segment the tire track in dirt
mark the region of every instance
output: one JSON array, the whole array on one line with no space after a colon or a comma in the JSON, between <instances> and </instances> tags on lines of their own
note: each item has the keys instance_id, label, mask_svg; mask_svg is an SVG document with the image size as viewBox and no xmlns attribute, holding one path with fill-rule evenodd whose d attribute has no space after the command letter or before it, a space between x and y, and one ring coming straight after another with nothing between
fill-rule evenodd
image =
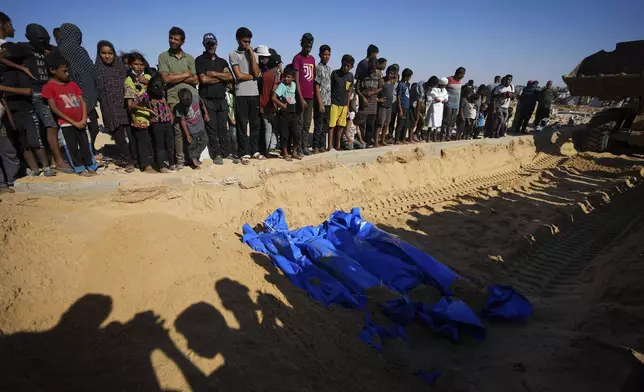
<instances>
[{"instance_id":1,"label":"tire track in dirt","mask_svg":"<svg viewBox=\"0 0 644 392\"><path fill-rule=\"evenodd\" d=\"M543 155L529 164L517 169L510 169L490 174L455 179L453 183L443 188L431 189L427 187L404 192L400 195L391 196L383 200L379 200L371 203L365 208L375 220L384 220L390 217L406 213L416 209L452 199L457 196L464 195L475 191L492 187L512 184L545 170L556 167L568 159L567 157Z\"/></svg>"},{"instance_id":2,"label":"tire track in dirt","mask_svg":"<svg viewBox=\"0 0 644 392\"><path fill-rule=\"evenodd\" d=\"M551 238L522 257L517 263L509 268L515 281L514 285L520 292L547 297L557 297L565 300L583 296L583 285L589 278L581 275L585 268L606 248L644 218L644 205L641 201L644 197L644 187L640 185L636 189L628 190L624 194L615 197L609 205L581 217L570 229L555 237Z\"/></svg>"}]
</instances>

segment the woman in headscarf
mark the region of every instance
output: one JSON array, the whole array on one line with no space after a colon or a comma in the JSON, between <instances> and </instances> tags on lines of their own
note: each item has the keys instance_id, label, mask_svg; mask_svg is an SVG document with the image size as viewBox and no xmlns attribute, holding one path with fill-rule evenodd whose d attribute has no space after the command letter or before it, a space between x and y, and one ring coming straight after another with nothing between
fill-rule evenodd
<instances>
[{"instance_id":1,"label":"woman in headscarf","mask_svg":"<svg viewBox=\"0 0 644 392\"><path fill-rule=\"evenodd\" d=\"M97 79L97 89L104 126L114 139L118 148L126 161L126 171L130 172L134 170L134 159L136 152L128 141L132 139L129 116L125 101L125 95L124 82L128 73L127 67L116 54L113 44L108 41L103 40L98 42L95 64Z\"/></svg>"},{"instance_id":2,"label":"woman in headscarf","mask_svg":"<svg viewBox=\"0 0 644 392\"><path fill-rule=\"evenodd\" d=\"M98 115L96 109L97 102L96 77L96 71L89 55L85 48L81 47L82 39L82 34L80 30L76 25L69 23L63 23L60 27L60 33L58 43L58 49L60 53L69 63L69 68L70 78L78 84L83 93L83 97L86 103L90 123L88 124L91 138L92 150L95 151L94 144L97 135L99 131L98 124Z\"/></svg>"}]
</instances>

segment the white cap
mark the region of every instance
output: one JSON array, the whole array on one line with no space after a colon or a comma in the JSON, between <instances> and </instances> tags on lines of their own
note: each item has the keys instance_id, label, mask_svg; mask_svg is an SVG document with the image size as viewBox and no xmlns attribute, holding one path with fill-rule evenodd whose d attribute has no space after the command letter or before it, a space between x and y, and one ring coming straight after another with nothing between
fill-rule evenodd
<instances>
[{"instance_id":1,"label":"white cap","mask_svg":"<svg viewBox=\"0 0 644 392\"><path fill-rule=\"evenodd\" d=\"M444 77L443 77L439 79L439 84L446 85L448 84L448 78Z\"/></svg>"},{"instance_id":2,"label":"white cap","mask_svg":"<svg viewBox=\"0 0 644 392\"><path fill-rule=\"evenodd\" d=\"M255 53L259 56L265 57L269 57L271 55L267 46L265 45L260 45L255 48Z\"/></svg>"}]
</instances>

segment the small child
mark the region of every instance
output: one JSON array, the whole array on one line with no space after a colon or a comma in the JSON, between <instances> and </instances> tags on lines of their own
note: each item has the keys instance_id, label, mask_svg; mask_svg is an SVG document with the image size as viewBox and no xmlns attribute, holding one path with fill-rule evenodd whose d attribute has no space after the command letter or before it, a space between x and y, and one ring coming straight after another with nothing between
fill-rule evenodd
<instances>
[{"instance_id":1,"label":"small child","mask_svg":"<svg viewBox=\"0 0 644 392\"><path fill-rule=\"evenodd\" d=\"M147 86L147 106L152 112L150 119L150 132L157 162L161 173L168 173L176 170L176 166L170 162L174 156L175 145L173 127L172 125L174 121L170 107L168 105L164 95L166 87L160 73L156 73L150 80ZM143 103L146 99L143 95Z\"/></svg>"},{"instance_id":2,"label":"small child","mask_svg":"<svg viewBox=\"0 0 644 392\"><path fill-rule=\"evenodd\" d=\"M411 125L410 123L412 119L410 97L410 86L409 82L413 74L411 69L403 69L401 82L399 82L396 91L398 99L398 103L397 107L398 113L398 118L396 126L396 131L394 144L402 143L407 145L409 141L404 139Z\"/></svg>"},{"instance_id":3,"label":"small child","mask_svg":"<svg viewBox=\"0 0 644 392\"><path fill-rule=\"evenodd\" d=\"M74 82L69 80L69 65L66 59L58 54L51 54L46 60L51 78L42 89L42 97L47 100L52 113L57 117L65 144L65 151L72 167L77 174L84 176L91 176L96 174L97 164L91 147L90 138L87 128L87 109L80 87Z\"/></svg>"},{"instance_id":4,"label":"small child","mask_svg":"<svg viewBox=\"0 0 644 392\"><path fill-rule=\"evenodd\" d=\"M470 96L473 92L469 86L463 86L461 94L461 100L459 104L459 111L457 121L457 129L456 140L462 140L467 138L468 130L468 126L471 126L471 121L469 121L469 106Z\"/></svg>"},{"instance_id":5,"label":"small child","mask_svg":"<svg viewBox=\"0 0 644 392\"><path fill-rule=\"evenodd\" d=\"M39 176L41 171L36 158L37 157L43 168L42 173L46 176L54 176L57 174L49 166L49 161L44 147L45 132L37 116L32 100L32 84L27 75L21 71L15 70L8 70L3 75L2 87L0 85L0 93L5 93L8 112L8 116L13 120L13 128L18 131L23 149L23 156L30 169L30 176Z\"/></svg>"},{"instance_id":6,"label":"small child","mask_svg":"<svg viewBox=\"0 0 644 392\"><path fill-rule=\"evenodd\" d=\"M205 130L205 123L210 121L207 111L196 91L192 92L185 88L178 91L180 103L175 106L175 115L180 118L181 127L184 133L186 139L189 144L188 150L194 169L200 169L202 162L198 159L206 147L208 142L208 137Z\"/></svg>"},{"instance_id":7,"label":"small child","mask_svg":"<svg viewBox=\"0 0 644 392\"><path fill-rule=\"evenodd\" d=\"M345 150L363 149L367 147L362 137L359 127L354 124L354 120L357 112L350 112L347 121L347 125L342 135L342 149Z\"/></svg>"},{"instance_id":8,"label":"small child","mask_svg":"<svg viewBox=\"0 0 644 392\"><path fill-rule=\"evenodd\" d=\"M282 81L276 89L273 95L272 99L279 109L278 116L279 120L281 156L287 161L292 161L292 158L300 160L303 158L298 154L298 149L295 147L300 145L300 140L299 119L296 110L296 87L294 81L296 73L294 68L289 64L284 70L282 74ZM292 157L288 155L288 141L290 136L292 138L294 147Z\"/></svg>"},{"instance_id":9,"label":"small child","mask_svg":"<svg viewBox=\"0 0 644 392\"><path fill-rule=\"evenodd\" d=\"M476 126L477 112L476 103L478 98L478 94L470 94L468 101L466 122L465 135L465 139L471 139L473 136L474 127Z\"/></svg>"},{"instance_id":10,"label":"small child","mask_svg":"<svg viewBox=\"0 0 644 392\"><path fill-rule=\"evenodd\" d=\"M125 78L125 99L128 105L132 128L132 140L129 142L135 144L137 153L139 166L145 173L156 173L151 164L151 143L149 130L150 124L150 119L153 115L153 111L139 103L141 99L146 93L147 85L150 79L150 75L145 73L145 67L146 61L140 53L134 52L129 55L129 65L132 72Z\"/></svg>"},{"instance_id":11,"label":"small child","mask_svg":"<svg viewBox=\"0 0 644 392\"><path fill-rule=\"evenodd\" d=\"M479 111L477 115L476 122L474 126L474 130L473 139L477 139L480 134L484 132L485 125L486 121L486 113L488 108L486 103L482 103L480 107Z\"/></svg>"}]
</instances>

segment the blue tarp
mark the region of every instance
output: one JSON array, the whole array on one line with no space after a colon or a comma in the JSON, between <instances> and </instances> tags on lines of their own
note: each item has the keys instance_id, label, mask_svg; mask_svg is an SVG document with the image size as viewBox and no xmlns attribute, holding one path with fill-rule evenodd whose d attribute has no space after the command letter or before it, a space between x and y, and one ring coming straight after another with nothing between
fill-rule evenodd
<instances>
[{"instance_id":1,"label":"blue tarp","mask_svg":"<svg viewBox=\"0 0 644 392\"><path fill-rule=\"evenodd\" d=\"M355 208L350 212L337 211L330 215L330 219L317 227L309 226L290 231L283 210L279 208L264 221L264 232L256 233L249 224L244 224L242 241L256 251L268 255L272 261L291 281L294 285L304 290L315 300L326 306L333 304L355 309L364 309L367 301L367 290L378 286L387 288L400 297L380 304L381 309L394 323L394 327L386 328L373 324L367 316L361 339L377 347L373 337L388 338L405 336L403 326L414 320L419 321L433 331L456 341L460 339L460 331L467 331L477 339L485 338L485 328L472 310L462 301L452 298L451 285L460 276L429 255L362 219L359 208ZM488 303L482 314L491 318L523 321L532 314L532 307L529 301L508 286L489 286L488 291ZM407 296L409 291L422 284L431 285L439 290L444 297L434 304L413 303Z\"/></svg>"}]
</instances>

